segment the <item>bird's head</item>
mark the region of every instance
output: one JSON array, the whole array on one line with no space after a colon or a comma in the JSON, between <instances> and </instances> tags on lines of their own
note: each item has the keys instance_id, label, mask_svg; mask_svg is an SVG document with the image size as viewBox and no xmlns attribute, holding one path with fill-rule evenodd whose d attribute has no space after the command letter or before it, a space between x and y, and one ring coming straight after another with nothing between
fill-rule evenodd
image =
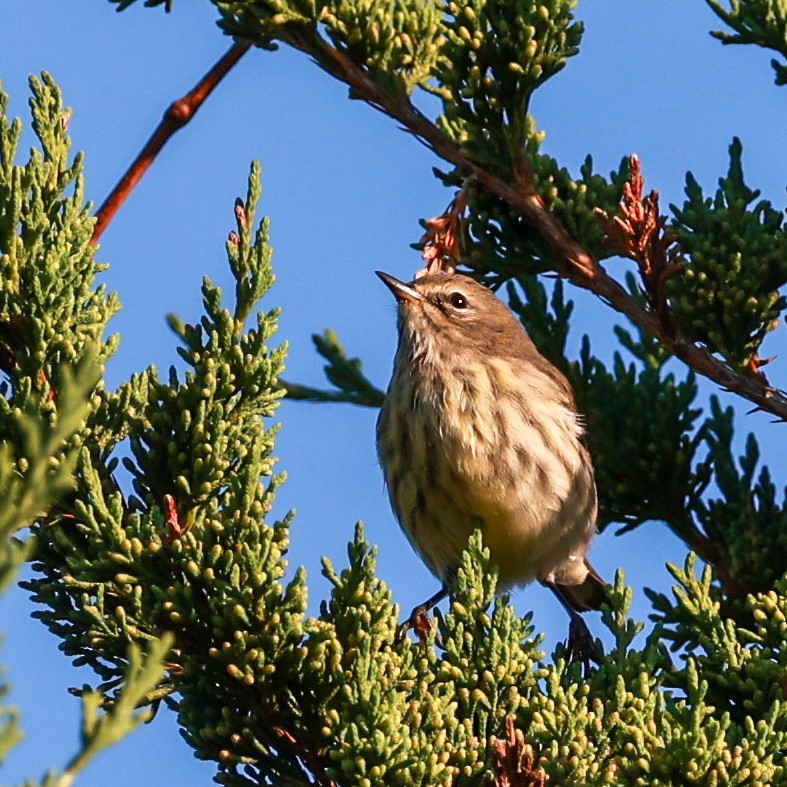
<instances>
[{"instance_id":1,"label":"bird's head","mask_svg":"<svg viewBox=\"0 0 787 787\"><path fill-rule=\"evenodd\" d=\"M490 356L522 357L538 353L518 320L505 303L498 299L491 290L467 276L459 274L435 274L423 276L410 283L405 283L386 273L376 272L398 301L400 338L406 342L430 346L436 344L443 352L458 351L473 351Z\"/></svg>"}]
</instances>

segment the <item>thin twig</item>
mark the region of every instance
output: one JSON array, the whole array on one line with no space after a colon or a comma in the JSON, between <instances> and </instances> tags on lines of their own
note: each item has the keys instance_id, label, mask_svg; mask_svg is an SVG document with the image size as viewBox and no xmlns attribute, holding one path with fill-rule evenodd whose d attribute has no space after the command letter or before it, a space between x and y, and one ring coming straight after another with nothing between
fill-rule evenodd
<instances>
[{"instance_id":1,"label":"thin twig","mask_svg":"<svg viewBox=\"0 0 787 787\"><path fill-rule=\"evenodd\" d=\"M657 313L645 308L635 299L584 250L555 215L548 210L526 170L517 172L516 182L510 182L482 168L467 158L458 144L445 135L402 94L395 95L388 93L342 52L322 40L304 42L295 37L289 40L292 45L312 55L330 73L351 87L355 95L383 113L398 121L408 131L443 159L453 164L493 194L507 202L537 229L562 262L557 265L556 272L576 285L593 293L629 319L647 334L657 339L674 355L700 374L712 380L722 388L755 403L759 410L773 414L781 421L787 421L787 396L767 383L761 375L747 376L737 371L679 332L666 331Z\"/></svg>"},{"instance_id":2,"label":"thin twig","mask_svg":"<svg viewBox=\"0 0 787 787\"><path fill-rule=\"evenodd\" d=\"M318 787L337 787L336 782L329 778L318 759L312 753L289 729L281 724L274 724L272 729L278 737L289 744L298 758L308 770L314 778Z\"/></svg>"},{"instance_id":3,"label":"thin twig","mask_svg":"<svg viewBox=\"0 0 787 787\"><path fill-rule=\"evenodd\" d=\"M751 592L752 588L742 585L740 581L730 573L729 566L725 563L718 544L699 530L691 518L688 512L684 510L679 514L664 521L668 527L681 539L703 560L712 566L715 577L719 579L728 596L740 598Z\"/></svg>"},{"instance_id":4,"label":"thin twig","mask_svg":"<svg viewBox=\"0 0 787 787\"><path fill-rule=\"evenodd\" d=\"M165 112L161 122L140 153L96 213L96 222L92 238L93 244L97 242L120 208L171 136L188 123L221 80L250 47L250 43L236 42L210 70L194 88L183 97L172 102Z\"/></svg>"}]
</instances>

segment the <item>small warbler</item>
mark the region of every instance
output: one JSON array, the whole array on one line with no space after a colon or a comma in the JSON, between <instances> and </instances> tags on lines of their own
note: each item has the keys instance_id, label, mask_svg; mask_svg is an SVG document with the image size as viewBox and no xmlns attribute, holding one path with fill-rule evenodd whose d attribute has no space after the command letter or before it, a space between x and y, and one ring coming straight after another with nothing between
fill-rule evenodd
<instances>
[{"instance_id":1,"label":"small warbler","mask_svg":"<svg viewBox=\"0 0 787 787\"><path fill-rule=\"evenodd\" d=\"M537 349L512 311L487 288L464 274L427 274L407 285L386 273L377 273L398 300L398 344L392 376L377 424L378 451L392 507L410 543L442 585L441 591L413 611L412 622L450 592L451 582L471 532L478 527L498 569L500 590L537 580L555 592L580 630L579 636L590 635L576 613L598 608L606 598L605 584L585 557L596 528L597 497L591 458L583 442L583 428L568 380Z\"/></svg>"}]
</instances>

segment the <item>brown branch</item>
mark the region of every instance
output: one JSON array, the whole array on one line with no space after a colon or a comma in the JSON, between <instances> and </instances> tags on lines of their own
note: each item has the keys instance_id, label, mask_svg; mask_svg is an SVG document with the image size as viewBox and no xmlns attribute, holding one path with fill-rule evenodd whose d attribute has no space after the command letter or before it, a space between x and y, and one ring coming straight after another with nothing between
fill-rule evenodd
<instances>
[{"instance_id":1,"label":"brown branch","mask_svg":"<svg viewBox=\"0 0 787 787\"><path fill-rule=\"evenodd\" d=\"M685 521L666 521L669 528L677 535L695 552L706 562L715 567L718 576L723 567L721 560L720 551L716 543L701 532L689 519ZM725 586L730 583L731 578L725 578Z\"/></svg>"},{"instance_id":2,"label":"brown branch","mask_svg":"<svg viewBox=\"0 0 787 787\"><path fill-rule=\"evenodd\" d=\"M557 265L556 272L576 285L592 292L615 309L626 316L647 334L657 339L674 355L700 374L712 380L722 388L751 401L761 410L772 414L782 421L787 421L787 396L767 383L761 375L747 376L732 368L680 333L673 334L665 329L657 313L643 307L582 248L555 215L547 209L527 171L518 171L517 182L513 183L483 169L466 157L458 144L445 135L409 101L408 96L389 94L343 53L319 38L317 42L305 42L293 37L291 44L313 56L330 73L350 86L355 96L401 123L404 128L443 159L453 164L493 194L507 202L537 229L562 262Z\"/></svg>"},{"instance_id":3,"label":"brown branch","mask_svg":"<svg viewBox=\"0 0 787 787\"><path fill-rule=\"evenodd\" d=\"M729 568L724 561L719 546L695 525L688 512L684 510L679 515L664 520L670 530L682 540L704 561L713 567L714 575L721 583L728 595L734 597L742 597L753 590L742 585L740 581L731 574Z\"/></svg>"},{"instance_id":4,"label":"brown branch","mask_svg":"<svg viewBox=\"0 0 787 787\"><path fill-rule=\"evenodd\" d=\"M236 42L189 93L173 102L166 110L161 122L140 153L96 213L96 222L92 238L92 244L97 242L120 208L171 136L190 121L216 86L250 47L250 43Z\"/></svg>"}]
</instances>

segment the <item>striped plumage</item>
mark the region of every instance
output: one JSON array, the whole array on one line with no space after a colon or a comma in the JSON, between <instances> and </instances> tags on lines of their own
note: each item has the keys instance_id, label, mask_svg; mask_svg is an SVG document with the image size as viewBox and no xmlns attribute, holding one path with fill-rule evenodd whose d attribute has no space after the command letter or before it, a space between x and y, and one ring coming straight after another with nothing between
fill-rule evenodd
<instances>
[{"instance_id":1,"label":"striped plumage","mask_svg":"<svg viewBox=\"0 0 787 787\"><path fill-rule=\"evenodd\" d=\"M556 368L540 355L512 312L492 292L463 274L439 274L422 277L409 286L381 274L399 301L399 341L392 377L378 423L378 450L392 506L408 539L433 573L447 586L472 529L479 527L494 562L500 567L500 588L523 585L535 579L552 585L573 610L596 608L604 598L603 583L584 558L595 531L596 495L591 460L582 441L582 427L568 382Z\"/></svg>"}]
</instances>

